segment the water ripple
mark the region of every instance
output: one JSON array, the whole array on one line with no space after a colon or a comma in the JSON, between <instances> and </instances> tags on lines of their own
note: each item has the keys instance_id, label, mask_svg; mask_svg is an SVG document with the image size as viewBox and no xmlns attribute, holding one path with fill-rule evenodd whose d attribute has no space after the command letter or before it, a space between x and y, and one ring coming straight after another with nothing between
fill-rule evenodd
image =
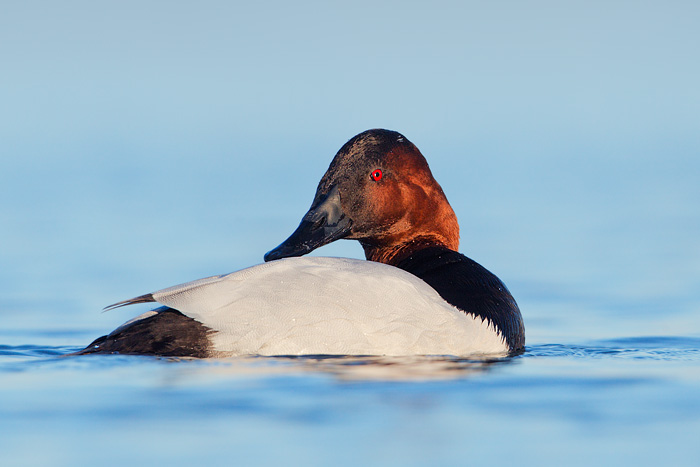
<instances>
[{"instance_id":1,"label":"water ripple","mask_svg":"<svg viewBox=\"0 0 700 467\"><path fill-rule=\"evenodd\" d=\"M28 345L20 345L16 346L4 345L0 345L0 356L34 357L40 357L61 356L78 350L77 348L66 346L50 346Z\"/></svg>"},{"instance_id":2,"label":"water ripple","mask_svg":"<svg viewBox=\"0 0 700 467\"><path fill-rule=\"evenodd\" d=\"M617 358L641 360L661 360L700 361L700 338L671 336L643 336L593 341L587 344L571 344L553 343L528 346L525 352L515 358L562 357L589 358ZM0 345L0 357L51 357L64 356L80 349L72 346L16 345ZM292 357L319 364L331 362L342 362L343 365L375 363L385 365L392 363L385 357L354 357L348 360L349 357L341 357L325 358L317 356L307 356L303 357ZM468 362L472 367L474 363L487 366L495 362L479 360L477 362L460 359L440 357L428 357L435 361L449 360L453 363L463 363Z\"/></svg>"},{"instance_id":3,"label":"water ripple","mask_svg":"<svg viewBox=\"0 0 700 467\"><path fill-rule=\"evenodd\" d=\"M572 344L541 344L528 347L522 357L566 357L589 358L618 358L640 360L666 360L689 361L700 361L700 338L688 337L650 336L648 337L633 337L595 341L588 345Z\"/></svg>"}]
</instances>

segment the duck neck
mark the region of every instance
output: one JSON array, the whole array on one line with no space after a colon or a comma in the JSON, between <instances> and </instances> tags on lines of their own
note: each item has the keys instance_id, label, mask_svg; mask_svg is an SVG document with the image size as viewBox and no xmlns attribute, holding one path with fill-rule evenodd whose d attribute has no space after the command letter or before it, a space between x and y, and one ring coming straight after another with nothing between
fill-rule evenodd
<instances>
[{"instance_id":1,"label":"duck neck","mask_svg":"<svg viewBox=\"0 0 700 467\"><path fill-rule=\"evenodd\" d=\"M417 251L433 247L438 247L447 248L456 252L459 245L452 245L444 239L428 236L418 236L406 242L391 244L379 244L361 240L360 242L365 252L366 259L372 261L398 266L401 262Z\"/></svg>"}]
</instances>

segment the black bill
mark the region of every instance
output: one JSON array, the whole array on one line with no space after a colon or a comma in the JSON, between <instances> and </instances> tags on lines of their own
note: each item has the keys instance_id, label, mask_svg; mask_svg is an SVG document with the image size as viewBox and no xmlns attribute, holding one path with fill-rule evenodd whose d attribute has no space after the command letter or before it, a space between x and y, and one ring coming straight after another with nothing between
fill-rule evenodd
<instances>
[{"instance_id":1,"label":"black bill","mask_svg":"<svg viewBox=\"0 0 700 467\"><path fill-rule=\"evenodd\" d=\"M343 212L337 187L333 187L326 196L313 205L303 218L299 226L290 237L274 249L265 254L264 260L269 261L289 257L304 255L319 247L345 237L350 234L352 222Z\"/></svg>"}]
</instances>

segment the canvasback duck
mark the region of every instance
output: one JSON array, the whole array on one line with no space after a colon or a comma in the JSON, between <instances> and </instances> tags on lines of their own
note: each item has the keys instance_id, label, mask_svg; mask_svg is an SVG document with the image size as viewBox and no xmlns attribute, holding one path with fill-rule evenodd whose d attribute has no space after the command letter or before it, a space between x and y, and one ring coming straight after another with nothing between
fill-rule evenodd
<instances>
[{"instance_id":1,"label":"canvasback duck","mask_svg":"<svg viewBox=\"0 0 700 467\"><path fill-rule=\"evenodd\" d=\"M458 252L459 228L456 216L419 149L398 132L374 128L351 138L337 153L319 184L312 204L291 236L264 256L265 263L225 275L215 276L168 288L111 305L108 309L139 303L158 302L163 307L141 314L77 353L112 353L202 357L241 355L509 355L522 349L525 343L524 324L516 302L504 284L490 271ZM342 238L359 240L368 261L340 258L300 257L326 244Z\"/></svg>"}]
</instances>

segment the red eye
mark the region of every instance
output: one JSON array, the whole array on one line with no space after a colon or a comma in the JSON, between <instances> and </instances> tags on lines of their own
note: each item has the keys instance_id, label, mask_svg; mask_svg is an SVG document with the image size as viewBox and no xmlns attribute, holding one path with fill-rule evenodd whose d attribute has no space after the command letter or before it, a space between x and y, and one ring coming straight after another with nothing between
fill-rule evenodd
<instances>
[{"instance_id":1,"label":"red eye","mask_svg":"<svg viewBox=\"0 0 700 467\"><path fill-rule=\"evenodd\" d=\"M379 169L375 169L371 174L371 178L375 181L377 181L381 180L383 176L383 172Z\"/></svg>"}]
</instances>

